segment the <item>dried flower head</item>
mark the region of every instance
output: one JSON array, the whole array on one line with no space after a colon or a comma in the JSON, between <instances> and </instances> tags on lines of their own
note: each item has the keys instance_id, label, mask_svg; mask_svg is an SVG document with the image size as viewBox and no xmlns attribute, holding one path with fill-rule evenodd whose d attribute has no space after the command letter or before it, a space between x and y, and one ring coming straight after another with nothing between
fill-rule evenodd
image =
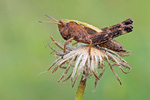
<instances>
[{"instance_id":1,"label":"dried flower head","mask_svg":"<svg viewBox=\"0 0 150 100\"><path fill-rule=\"evenodd\" d=\"M120 84L122 84L119 77L118 76L113 68L113 66L119 67L121 71L126 74L131 70L131 66L130 68L129 64L121 57L128 56L132 53L131 52L118 52L107 49L94 46L91 49L91 55L90 57L88 53L89 47L88 45L83 45L81 44L76 47L75 47L68 45L67 46L65 55L63 52L63 44L60 43L54 40L50 34L50 37L55 44L59 47L59 50L54 49L49 43L48 45L56 54L57 59L56 60L50 67L48 70L49 71L55 65L57 65L53 70L52 72L55 72L58 68L62 68L65 69L65 70L61 77L58 81L59 83L60 81L64 82L70 78L71 78L72 86L73 87L80 74L82 74L82 77L83 75L85 79L90 78L93 74L95 77L95 88L97 85L98 80L102 77L102 76L105 70L105 64L103 63L109 63L107 64L111 67L110 68L116 77ZM69 70L72 66L73 70L64 80L63 79L67 74ZM63 67L63 66L66 62L67 66L68 67ZM129 70L128 72L124 71L124 68ZM98 69L102 69L101 73L100 71L99 73ZM125 54L127 53L127 55ZM63 54L63 58L62 56Z\"/></svg>"}]
</instances>

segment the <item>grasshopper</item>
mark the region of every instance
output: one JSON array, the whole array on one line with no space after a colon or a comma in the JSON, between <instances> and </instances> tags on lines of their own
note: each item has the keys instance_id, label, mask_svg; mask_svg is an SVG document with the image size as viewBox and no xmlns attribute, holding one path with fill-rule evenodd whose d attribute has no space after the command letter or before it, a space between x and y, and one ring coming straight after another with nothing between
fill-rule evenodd
<instances>
[{"instance_id":1,"label":"grasshopper","mask_svg":"<svg viewBox=\"0 0 150 100\"><path fill-rule=\"evenodd\" d=\"M122 22L115 25L100 29L92 25L88 24L87 23L75 20L71 20L67 19L59 20L59 21L54 18L50 16L46 15L48 17L54 20L55 22L44 21L40 21L38 22L47 23L53 23L58 24L59 31L62 37L66 40L64 44L64 54L66 50L66 45L73 40L78 41L72 45L79 43L78 42L86 43L84 44L89 44L89 56L91 53L91 49L92 45L97 46L98 46L113 50L113 51L122 52L126 52L125 48L118 42L115 40L112 39L114 38L124 34L128 33L132 31L133 27L132 22L133 24L133 20L130 18Z\"/></svg>"}]
</instances>

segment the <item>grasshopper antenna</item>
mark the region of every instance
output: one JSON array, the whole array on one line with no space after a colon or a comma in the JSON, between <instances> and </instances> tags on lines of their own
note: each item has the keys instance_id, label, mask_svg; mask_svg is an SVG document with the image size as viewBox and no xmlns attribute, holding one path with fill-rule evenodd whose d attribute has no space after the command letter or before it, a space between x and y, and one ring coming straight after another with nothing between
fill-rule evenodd
<instances>
[{"instance_id":1,"label":"grasshopper antenna","mask_svg":"<svg viewBox=\"0 0 150 100\"><path fill-rule=\"evenodd\" d=\"M41 23L50 23L57 24L61 24L59 23L55 22L43 21L38 21Z\"/></svg>"},{"instance_id":2,"label":"grasshopper antenna","mask_svg":"<svg viewBox=\"0 0 150 100\"><path fill-rule=\"evenodd\" d=\"M59 21L54 18L50 16L45 14L45 16L46 16L57 22Z\"/></svg>"},{"instance_id":3,"label":"grasshopper antenna","mask_svg":"<svg viewBox=\"0 0 150 100\"><path fill-rule=\"evenodd\" d=\"M52 17L45 14L45 16L46 16L50 18L55 21L57 22L55 22L43 21L38 21L41 23L51 23L56 24L60 24L59 21Z\"/></svg>"}]
</instances>

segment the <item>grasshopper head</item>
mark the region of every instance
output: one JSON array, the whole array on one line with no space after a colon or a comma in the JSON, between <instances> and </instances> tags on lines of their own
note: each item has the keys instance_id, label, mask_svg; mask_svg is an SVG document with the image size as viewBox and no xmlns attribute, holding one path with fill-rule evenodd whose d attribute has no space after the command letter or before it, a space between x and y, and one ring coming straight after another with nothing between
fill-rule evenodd
<instances>
[{"instance_id":1,"label":"grasshopper head","mask_svg":"<svg viewBox=\"0 0 150 100\"><path fill-rule=\"evenodd\" d=\"M68 28L67 23L70 23L67 21L63 20L59 20L59 21L54 18L50 16L47 15L45 15L56 22L43 21L39 21L39 22L44 23L49 23L58 24L58 27L61 34L63 38L67 40L69 37L70 39L68 32ZM67 26L67 27L66 28L66 26Z\"/></svg>"},{"instance_id":2,"label":"grasshopper head","mask_svg":"<svg viewBox=\"0 0 150 100\"><path fill-rule=\"evenodd\" d=\"M58 27L61 34L64 39L66 40L70 38L70 35L68 31L69 29L69 22L68 21L60 20L59 21Z\"/></svg>"}]
</instances>

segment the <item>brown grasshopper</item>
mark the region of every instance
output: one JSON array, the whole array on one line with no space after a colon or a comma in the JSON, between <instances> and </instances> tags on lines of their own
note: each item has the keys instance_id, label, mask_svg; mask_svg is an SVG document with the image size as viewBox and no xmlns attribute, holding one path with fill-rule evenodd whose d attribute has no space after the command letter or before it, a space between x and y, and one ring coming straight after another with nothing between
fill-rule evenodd
<instances>
[{"instance_id":1,"label":"brown grasshopper","mask_svg":"<svg viewBox=\"0 0 150 100\"><path fill-rule=\"evenodd\" d=\"M58 24L58 26L61 36L66 40L64 46L64 52L65 54L66 46L67 44L73 40L77 41L77 42L73 44L73 45L79 42L80 42L84 43L89 44L89 56L91 52L91 46L93 45L102 47L106 48L119 52L126 52L125 48L118 42L112 39L114 38L124 34L128 33L132 31L133 27L132 22L133 24L133 20L131 19L130 18L122 22L112 26L100 29L92 25L82 22L75 20L70 20L66 19L60 20L59 21L47 15L46 16L52 19L57 22L40 21L39 22L49 23L53 23Z\"/></svg>"}]
</instances>

